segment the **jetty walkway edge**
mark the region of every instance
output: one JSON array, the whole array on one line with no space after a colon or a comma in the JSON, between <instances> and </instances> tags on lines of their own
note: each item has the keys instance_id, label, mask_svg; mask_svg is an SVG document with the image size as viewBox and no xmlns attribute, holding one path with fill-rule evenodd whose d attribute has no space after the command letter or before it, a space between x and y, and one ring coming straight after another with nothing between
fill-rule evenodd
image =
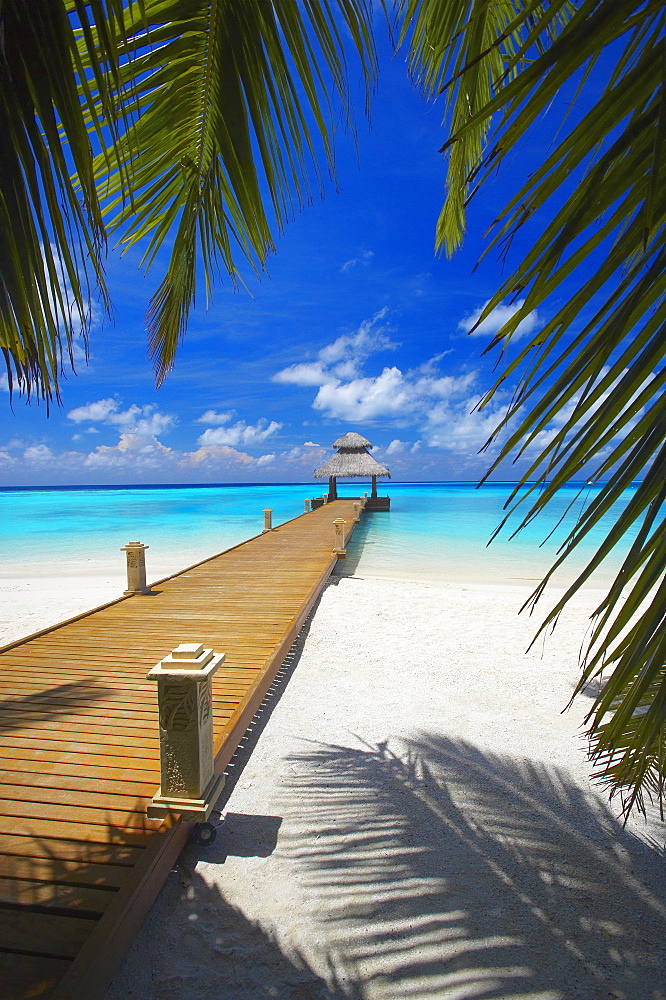
<instances>
[{"instance_id":1,"label":"jetty walkway edge","mask_svg":"<svg viewBox=\"0 0 666 1000\"><path fill-rule=\"evenodd\" d=\"M345 543L354 529L354 498L343 498L314 510L156 583L151 594L125 597L0 649L0 999L5 1000L101 1000L133 938L190 835L193 826L178 819L148 820L145 811L160 783L159 738L156 685L145 677L150 669L181 642L197 642L226 655L213 680L214 755L217 774L226 768L338 560L334 547L334 519L343 517Z\"/></svg>"}]
</instances>

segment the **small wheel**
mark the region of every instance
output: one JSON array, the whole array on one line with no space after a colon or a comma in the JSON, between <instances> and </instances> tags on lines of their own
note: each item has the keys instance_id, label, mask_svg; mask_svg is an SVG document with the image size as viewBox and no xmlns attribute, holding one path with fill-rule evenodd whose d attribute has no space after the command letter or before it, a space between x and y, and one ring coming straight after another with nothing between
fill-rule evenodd
<instances>
[{"instance_id":1,"label":"small wheel","mask_svg":"<svg viewBox=\"0 0 666 1000\"><path fill-rule=\"evenodd\" d=\"M194 838L195 842L202 846L207 846L211 844L215 841L217 834L215 827L212 824L205 822L196 826L194 833Z\"/></svg>"}]
</instances>

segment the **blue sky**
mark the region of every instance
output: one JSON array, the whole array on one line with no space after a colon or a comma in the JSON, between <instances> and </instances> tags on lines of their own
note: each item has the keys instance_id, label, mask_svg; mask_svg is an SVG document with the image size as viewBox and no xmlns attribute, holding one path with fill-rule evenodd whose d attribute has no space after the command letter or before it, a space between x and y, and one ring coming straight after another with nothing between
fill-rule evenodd
<instances>
[{"instance_id":1,"label":"blue sky","mask_svg":"<svg viewBox=\"0 0 666 1000\"><path fill-rule=\"evenodd\" d=\"M248 273L246 289L234 290L228 280L218 283L207 312L201 302L191 317L188 333L168 381L157 391L147 353L144 317L150 295L161 278L159 260L147 278L139 268L139 252L108 255L107 274L115 311L113 320L94 323L88 365L79 351L76 375L68 374L62 385L62 406L47 414L44 407L2 394L4 415L0 435L0 485L307 481L330 452L331 443L346 430L358 430L376 445L374 453L398 480L475 480L487 469L488 457L477 454L502 412L508 396L497 397L486 411L475 411L475 403L492 382L494 358L480 355L503 318L501 310L469 337L470 322L493 293L501 275L500 264L488 257L473 271L484 246L483 235L515 182L514 171L525 170L543 150L539 136L531 136L520 154L472 205L465 245L452 261L433 255L434 230L444 193L441 108L423 103L407 81L403 59L384 56L370 126L358 115L358 147L344 134L337 143L338 191L329 183L326 200L315 199L287 228L261 280ZM544 318L533 314L522 333L537 329ZM499 477L515 478L507 468Z\"/></svg>"}]
</instances>

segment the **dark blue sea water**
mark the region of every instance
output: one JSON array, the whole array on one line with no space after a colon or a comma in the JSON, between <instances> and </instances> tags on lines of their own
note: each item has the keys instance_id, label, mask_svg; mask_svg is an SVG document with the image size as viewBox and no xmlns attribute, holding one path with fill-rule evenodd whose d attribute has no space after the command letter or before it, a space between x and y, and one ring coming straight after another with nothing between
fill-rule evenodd
<instances>
[{"instance_id":1,"label":"dark blue sea water","mask_svg":"<svg viewBox=\"0 0 666 1000\"><path fill-rule=\"evenodd\" d=\"M0 577L121 574L125 560L120 548L130 540L139 540L150 546L147 558L149 579L158 579L259 533L263 525L263 508L272 507L275 525L302 514L304 499L321 493L321 484L82 488L31 490L0 490ZM540 579L592 491L575 485L562 490L548 513L541 515L512 541L507 529L488 546L489 538L504 516L503 508L512 484L490 484L477 489L473 483L389 483L385 491L391 495L391 511L366 518L350 550L348 566L357 575L474 582L531 582ZM564 583L589 557L605 530L603 525L591 536L559 579ZM606 584L619 564L619 554L596 574L595 583ZM340 485L340 495L358 495L368 484Z\"/></svg>"}]
</instances>

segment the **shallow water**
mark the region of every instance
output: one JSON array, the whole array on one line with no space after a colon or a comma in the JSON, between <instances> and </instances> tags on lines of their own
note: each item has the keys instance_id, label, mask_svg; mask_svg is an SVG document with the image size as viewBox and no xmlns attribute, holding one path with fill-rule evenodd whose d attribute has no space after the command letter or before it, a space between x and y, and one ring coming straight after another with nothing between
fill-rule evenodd
<instances>
[{"instance_id":1,"label":"shallow water","mask_svg":"<svg viewBox=\"0 0 666 1000\"><path fill-rule=\"evenodd\" d=\"M150 546L147 556L148 578L153 580L178 570L258 534L263 526L263 508L271 507L275 525L302 514L304 498L320 494L322 484L201 487L96 488L0 491L0 578L54 577L64 575L100 575L123 572L125 555L118 550L130 540L139 540ZM451 581L524 583L538 581L553 561L559 547L592 491L575 486L562 490L549 510L511 540L507 528L488 546L489 538L504 516L502 506L510 492L511 484L491 484L478 489L467 483L390 483L391 511L367 517L352 541L344 571L358 575ZM603 527L596 530L556 580L564 584L582 567L603 535ZM604 586L619 564L619 553L595 574L594 584ZM340 485L340 495L358 495L368 484Z\"/></svg>"}]
</instances>

